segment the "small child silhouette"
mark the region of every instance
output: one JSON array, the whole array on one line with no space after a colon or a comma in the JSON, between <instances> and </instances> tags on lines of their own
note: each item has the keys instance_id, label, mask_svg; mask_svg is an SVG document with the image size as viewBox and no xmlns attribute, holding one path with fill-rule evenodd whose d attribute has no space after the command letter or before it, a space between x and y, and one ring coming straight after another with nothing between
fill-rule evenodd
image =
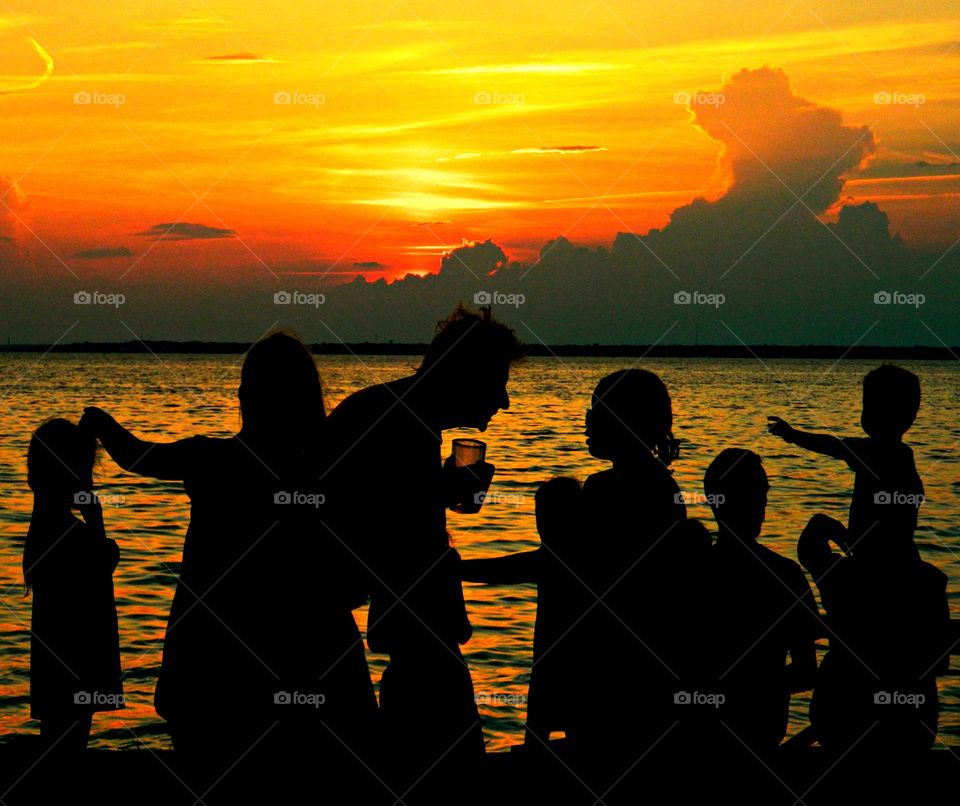
<instances>
[{"instance_id":1,"label":"small child silhouette","mask_svg":"<svg viewBox=\"0 0 960 806\"><path fill-rule=\"evenodd\" d=\"M503 585L537 582L537 612L534 631L533 656L528 693L526 745L536 747L547 741L552 731L570 732L571 728L566 705L573 690L575 677L572 672L582 655L576 644L576 624L590 605L583 585L571 569L576 563L573 553L578 529L581 486L577 480L569 477L556 477L542 484L536 493L536 520L542 548L493 558L466 560L462 563L462 578L466 581Z\"/></svg>"},{"instance_id":2,"label":"small child silhouette","mask_svg":"<svg viewBox=\"0 0 960 806\"><path fill-rule=\"evenodd\" d=\"M822 516L809 524L808 528L827 528L829 535L843 550L858 556L877 551L918 561L919 555L913 541L919 507L923 501L923 486L915 465L913 452L903 441L903 436L914 422L920 406L920 382L915 374L891 364L885 364L868 373L863 382L863 402L861 422L867 438L849 438L798 430L778 417L768 417L770 433L810 451L846 461L856 475L847 528L833 519Z\"/></svg>"},{"instance_id":3,"label":"small child silhouette","mask_svg":"<svg viewBox=\"0 0 960 806\"><path fill-rule=\"evenodd\" d=\"M28 483L34 495L34 506L23 555L23 575L28 593L32 591L30 695L31 717L39 720L42 742L50 749L74 751L86 748L94 712L124 708L118 630L112 577L120 555L115 541L106 538L99 500L92 490L97 443L93 433L59 417L43 423L32 435L27 454ZM84 520L72 514L78 508Z\"/></svg>"}]
</instances>

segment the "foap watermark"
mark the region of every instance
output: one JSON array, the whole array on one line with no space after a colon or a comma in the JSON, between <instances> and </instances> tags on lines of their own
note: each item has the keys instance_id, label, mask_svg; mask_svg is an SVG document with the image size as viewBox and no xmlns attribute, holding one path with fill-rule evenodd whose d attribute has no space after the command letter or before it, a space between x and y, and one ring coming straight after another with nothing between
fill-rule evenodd
<instances>
[{"instance_id":1,"label":"foap watermark","mask_svg":"<svg viewBox=\"0 0 960 806\"><path fill-rule=\"evenodd\" d=\"M696 290L692 291L681 290L676 292L673 296L673 303L679 305L703 305L712 306L718 308L726 302L726 298L724 294L720 293L707 293Z\"/></svg>"},{"instance_id":2,"label":"foap watermark","mask_svg":"<svg viewBox=\"0 0 960 806\"><path fill-rule=\"evenodd\" d=\"M926 696L921 693L913 693L894 691L887 691L881 690L874 693L873 701L875 705L883 705L908 706L918 708L925 704L926 700Z\"/></svg>"},{"instance_id":3,"label":"foap watermark","mask_svg":"<svg viewBox=\"0 0 960 806\"><path fill-rule=\"evenodd\" d=\"M925 499L925 495L918 493L906 493L899 491L879 491L874 494L874 503L878 505L912 506L918 508L922 505Z\"/></svg>"},{"instance_id":4,"label":"foap watermark","mask_svg":"<svg viewBox=\"0 0 960 806\"><path fill-rule=\"evenodd\" d=\"M74 704L82 706L106 706L119 708L124 705L124 695L120 693L92 691L76 691L73 698Z\"/></svg>"},{"instance_id":5,"label":"foap watermark","mask_svg":"<svg viewBox=\"0 0 960 806\"><path fill-rule=\"evenodd\" d=\"M706 505L712 508L722 505L725 501L725 494L718 494L691 493L682 491L674 494L674 500L676 504L693 505Z\"/></svg>"},{"instance_id":6,"label":"foap watermark","mask_svg":"<svg viewBox=\"0 0 960 806\"><path fill-rule=\"evenodd\" d=\"M123 505L125 502L125 497L121 494L106 494L89 491L79 491L74 494L73 501L75 506L87 506L93 504L106 505L116 507Z\"/></svg>"},{"instance_id":7,"label":"foap watermark","mask_svg":"<svg viewBox=\"0 0 960 806\"><path fill-rule=\"evenodd\" d=\"M896 291L888 291L882 290L874 293L873 298L874 304L881 305L906 305L918 308L925 303L926 299L925 295L921 293L911 293Z\"/></svg>"},{"instance_id":8,"label":"foap watermark","mask_svg":"<svg viewBox=\"0 0 960 806\"><path fill-rule=\"evenodd\" d=\"M118 308L126 302L126 298L124 294L120 293L108 293L95 290L91 291L82 290L74 293L73 298L74 304L81 305L103 305Z\"/></svg>"},{"instance_id":9,"label":"foap watermark","mask_svg":"<svg viewBox=\"0 0 960 806\"><path fill-rule=\"evenodd\" d=\"M524 495L517 493L477 492L474 496L474 504L498 504L513 506L518 506L522 505L525 499Z\"/></svg>"},{"instance_id":10,"label":"foap watermark","mask_svg":"<svg viewBox=\"0 0 960 806\"><path fill-rule=\"evenodd\" d=\"M506 93L491 91L479 91L474 94L473 99L474 104L481 105L499 105L518 106L525 104L525 95L516 93Z\"/></svg>"},{"instance_id":11,"label":"foap watermark","mask_svg":"<svg viewBox=\"0 0 960 806\"><path fill-rule=\"evenodd\" d=\"M273 501L275 505L294 506L310 506L317 508L326 503L326 497L323 493L294 491L278 491L274 493Z\"/></svg>"},{"instance_id":12,"label":"foap watermark","mask_svg":"<svg viewBox=\"0 0 960 806\"><path fill-rule=\"evenodd\" d=\"M722 707L726 700L726 696L722 693L693 691L692 692L682 690L674 692L673 699L674 705L683 705L706 706L716 708Z\"/></svg>"},{"instance_id":13,"label":"foap watermark","mask_svg":"<svg viewBox=\"0 0 960 806\"><path fill-rule=\"evenodd\" d=\"M274 105L295 106L310 106L317 108L325 104L326 100L325 95L318 93L308 93L297 90L290 91L282 90L274 93L273 98Z\"/></svg>"},{"instance_id":14,"label":"foap watermark","mask_svg":"<svg viewBox=\"0 0 960 806\"><path fill-rule=\"evenodd\" d=\"M879 91L874 94L873 99L874 104L879 105L899 105L912 106L917 109L926 102L926 96L921 93L907 93L899 91Z\"/></svg>"},{"instance_id":15,"label":"foap watermark","mask_svg":"<svg viewBox=\"0 0 960 806\"><path fill-rule=\"evenodd\" d=\"M274 705L284 705L319 708L325 704L326 700L326 696L321 693L313 693L294 691L291 692L282 690L274 692Z\"/></svg>"},{"instance_id":16,"label":"foap watermark","mask_svg":"<svg viewBox=\"0 0 960 806\"><path fill-rule=\"evenodd\" d=\"M475 305L479 306L494 305L503 305L512 306L518 308L525 303L526 299L525 294L511 293L509 294L497 291L489 291L483 290L475 293L473 297Z\"/></svg>"},{"instance_id":17,"label":"foap watermark","mask_svg":"<svg viewBox=\"0 0 960 806\"><path fill-rule=\"evenodd\" d=\"M105 106L111 106L115 108L125 104L126 100L126 95L119 93L107 93L99 91L92 91L82 90L74 93L72 102L76 105Z\"/></svg>"},{"instance_id":18,"label":"foap watermark","mask_svg":"<svg viewBox=\"0 0 960 806\"><path fill-rule=\"evenodd\" d=\"M480 691L475 694L475 704L479 705L502 706L511 706L524 705L527 701L527 697L522 694L509 694L498 692L488 692Z\"/></svg>"},{"instance_id":19,"label":"foap watermark","mask_svg":"<svg viewBox=\"0 0 960 806\"><path fill-rule=\"evenodd\" d=\"M296 291L288 291L282 290L274 293L273 298L274 304L281 305L302 305L311 306L317 308L326 303L326 296L321 293L311 293Z\"/></svg>"},{"instance_id":20,"label":"foap watermark","mask_svg":"<svg viewBox=\"0 0 960 806\"><path fill-rule=\"evenodd\" d=\"M691 92L682 91L674 93L674 103L678 105L687 106L712 106L717 107L722 106L725 102L725 97L723 93L717 92Z\"/></svg>"}]
</instances>

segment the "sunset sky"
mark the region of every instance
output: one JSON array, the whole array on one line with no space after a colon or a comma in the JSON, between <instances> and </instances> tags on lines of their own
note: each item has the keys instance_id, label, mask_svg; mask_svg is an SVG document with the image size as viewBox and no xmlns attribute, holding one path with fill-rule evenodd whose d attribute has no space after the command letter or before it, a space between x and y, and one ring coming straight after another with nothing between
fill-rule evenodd
<instances>
[{"instance_id":1,"label":"sunset sky","mask_svg":"<svg viewBox=\"0 0 960 806\"><path fill-rule=\"evenodd\" d=\"M345 3L125 2L94 0L79 7L35 0L0 5L0 106L5 122L0 140L0 258L5 274L81 282L173 281L186 290L228 282L234 273L330 282L436 272L442 255L465 242L492 239L515 261L531 261L546 241L562 234L577 244L609 246L617 232L647 233L697 196L716 200L732 183L722 159L724 144L696 124L695 106L721 103L717 94L735 72L767 66L784 71L796 96L839 113L845 126L870 127L877 149L846 173L841 202L877 201L910 247L933 252L949 250L960 237L960 29L955 0L859 3L846 0L749 0L735 4L713 0L668 4L639 2L450 2L411 0Z\"/></svg>"}]
</instances>

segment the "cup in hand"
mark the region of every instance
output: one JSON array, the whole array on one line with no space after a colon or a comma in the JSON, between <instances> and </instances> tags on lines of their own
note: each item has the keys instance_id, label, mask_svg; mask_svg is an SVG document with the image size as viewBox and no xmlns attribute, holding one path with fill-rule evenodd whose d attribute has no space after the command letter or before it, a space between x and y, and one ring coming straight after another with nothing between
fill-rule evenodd
<instances>
[{"instance_id":1,"label":"cup in hand","mask_svg":"<svg viewBox=\"0 0 960 806\"><path fill-rule=\"evenodd\" d=\"M482 506L494 472L494 467L485 461L486 455L486 443L478 439L463 438L453 440L452 452L446 463L452 500L450 507L452 511L465 514L473 514L479 512Z\"/></svg>"},{"instance_id":2,"label":"cup in hand","mask_svg":"<svg viewBox=\"0 0 960 806\"><path fill-rule=\"evenodd\" d=\"M469 438L459 438L453 440L452 447L452 454L456 467L467 467L485 460L486 452L486 443L480 440Z\"/></svg>"}]
</instances>

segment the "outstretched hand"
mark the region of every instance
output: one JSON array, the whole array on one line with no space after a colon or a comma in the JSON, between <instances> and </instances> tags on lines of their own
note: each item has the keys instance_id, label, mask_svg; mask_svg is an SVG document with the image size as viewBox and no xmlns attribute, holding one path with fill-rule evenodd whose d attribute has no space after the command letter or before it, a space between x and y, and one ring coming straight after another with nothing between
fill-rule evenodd
<instances>
[{"instance_id":1,"label":"outstretched hand","mask_svg":"<svg viewBox=\"0 0 960 806\"><path fill-rule=\"evenodd\" d=\"M768 431L775 436L778 436L786 441L790 441L790 437L794 429L784 420L779 417L773 416L768 416Z\"/></svg>"}]
</instances>

